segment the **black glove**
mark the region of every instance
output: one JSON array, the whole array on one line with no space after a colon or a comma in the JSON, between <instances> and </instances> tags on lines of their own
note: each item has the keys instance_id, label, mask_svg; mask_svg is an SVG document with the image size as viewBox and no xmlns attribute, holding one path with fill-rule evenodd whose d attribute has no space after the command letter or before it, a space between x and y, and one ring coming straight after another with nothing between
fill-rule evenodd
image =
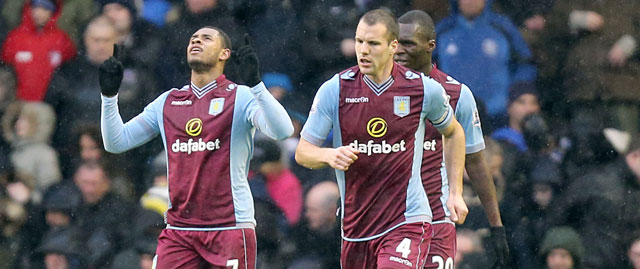
<instances>
[{"instance_id":1,"label":"black glove","mask_svg":"<svg viewBox=\"0 0 640 269\"><path fill-rule=\"evenodd\" d=\"M260 83L261 79L259 75L259 64L257 55L254 50L252 46L252 41L249 34L244 34L245 44L239 47L232 56L232 60L236 66L236 70L238 74L243 81L247 86L254 87Z\"/></svg>"},{"instance_id":2,"label":"black glove","mask_svg":"<svg viewBox=\"0 0 640 269\"><path fill-rule=\"evenodd\" d=\"M120 45L114 44L113 56L112 56L102 63L99 68L99 81L102 95L110 97L115 96L118 92L121 83L123 78L123 66L120 60L119 61L121 50Z\"/></svg>"},{"instance_id":3,"label":"black glove","mask_svg":"<svg viewBox=\"0 0 640 269\"><path fill-rule=\"evenodd\" d=\"M490 227L490 235L492 246L493 246L496 258L495 262L492 268L497 269L504 268L508 268L507 266L509 259L509 249L506 238L505 230L503 226L497 227Z\"/></svg>"}]
</instances>

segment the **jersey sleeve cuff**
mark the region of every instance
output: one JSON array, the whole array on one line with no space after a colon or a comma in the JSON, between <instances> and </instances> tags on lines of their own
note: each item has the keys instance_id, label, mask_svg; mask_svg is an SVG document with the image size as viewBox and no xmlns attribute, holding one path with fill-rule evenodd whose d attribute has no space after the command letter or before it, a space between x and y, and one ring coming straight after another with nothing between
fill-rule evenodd
<instances>
[{"instance_id":1,"label":"jersey sleeve cuff","mask_svg":"<svg viewBox=\"0 0 640 269\"><path fill-rule=\"evenodd\" d=\"M118 98L118 94L112 97L108 97L101 94L101 99L104 104L108 105L113 104L117 104Z\"/></svg>"},{"instance_id":2,"label":"jersey sleeve cuff","mask_svg":"<svg viewBox=\"0 0 640 269\"><path fill-rule=\"evenodd\" d=\"M465 150L466 150L466 154L472 154L480 151L484 149L485 149L485 145L484 141L471 145L466 145Z\"/></svg>"},{"instance_id":3,"label":"jersey sleeve cuff","mask_svg":"<svg viewBox=\"0 0 640 269\"><path fill-rule=\"evenodd\" d=\"M302 138L313 144L317 146L321 146L324 142L324 139L317 138L307 132L303 130L300 135Z\"/></svg>"},{"instance_id":4,"label":"jersey sleeve cuff","mask_svg":"<svg viewBox=\"0 0 640 269\"><path fill-rule=\"evenodd\" d=\"M250 87L250 91L253 93L251 94L257 95L262 92L267 90L265 85L264 82L261 81L260 83L255 86L251 88Z\"/></svg>"},{"instance_id":5,"label":"jersey sleeve cuff","mask_svg":"<svg viewBox=\"0 0 640 269\"><path fill-rule=\"evenodd\" d=\"M444 130L445 129L451 124L452 118L452 110L453 109L449 108L444 116L439 119L440 120L436 122L432 122L433 126L440 131Z\"/></svg>"}]
</instances>

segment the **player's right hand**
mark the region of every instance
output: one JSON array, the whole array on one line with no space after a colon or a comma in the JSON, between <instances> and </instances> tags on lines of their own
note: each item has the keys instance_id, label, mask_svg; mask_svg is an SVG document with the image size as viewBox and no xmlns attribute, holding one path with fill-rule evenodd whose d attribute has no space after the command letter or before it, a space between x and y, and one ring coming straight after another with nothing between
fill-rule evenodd
<instances>
[{"instance_id":1,"label":"player's right hand","mask_svg":"<svg viewBox=\"0 0 640 269\"><path fill-rule=\"evenodd\" d=\"M450 212L450 219L455 223L460 225L464 223L465 220L468 213L468 209L466 204L461 194L456 195L451 192L446 204Z\"/></svg>"},{"instance_id":2,"label":"player's right hand","mask_svg":"<svg viewBox=\"0 0 640 269\"><path fill-rule=\"evenodd\" d=\"M358 159L357 154L361 153L357 150L349 146L343 146L333 149L329 149L326 158L326 163L333 168L338 170L347 171L349 167L354 161Z\"/></svg>"},{"instance_id":3,"label":"player's right hand","mask_svg":"<svg viewBox=\"0 0 640 269\"><path fill-rule=\"evenodd\" d=\"M122 50L120 46L114 43L113 55L105 61L99 66L99 81L102 95L110 97L114 96L118 93L123 77L123 72L124 68L120 60Z\"/></svg>"}]
</instances>

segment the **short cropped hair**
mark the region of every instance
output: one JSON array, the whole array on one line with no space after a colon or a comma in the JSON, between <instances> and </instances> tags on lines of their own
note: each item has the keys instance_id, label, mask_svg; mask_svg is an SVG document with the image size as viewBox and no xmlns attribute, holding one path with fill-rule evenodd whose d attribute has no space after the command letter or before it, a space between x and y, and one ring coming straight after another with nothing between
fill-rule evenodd
<instances>
[{"instance_id":1,"label":"short cropped hair","mask_svg":"<svg viewBox=\"0 0 640 269\"><path fill-rule=\"evenodd\" d=\"M408 12L403 15L398 19L399 23L404 24L414 24L418 27L417 31L422 35L425 41L434 40L436 39L435 25L431 17L425 12L421 10L413 10Z\"/></svg>"},{"instance_id":2,"label":"short cropped hair","mask_svg":"<svg viewBox=\"0 0 640 269\"><path fill-rule=\"evenodd\" d=\"M365 22L366 24L371 26L380 23L386 27L388 35L388 41L390 42L397 39L399 31L399 26L397 20L394 15L390 12L384 9L375 9L368 12L364 14L360 20Z\"/></svg>"},{"instance_id":3,"label":"short cropped hair","mask_svg":"<svg viewBox=\"0 0 640 269\"><path fill-rule=\"evenodd\" d=\"M217 27L213 26L205 26L200 29L205 28L207 28L215 30L222 36L223 40L223 48L231 50L232 48L232 43L230 38L224 31Z\"/></svg>"}]
</instances>

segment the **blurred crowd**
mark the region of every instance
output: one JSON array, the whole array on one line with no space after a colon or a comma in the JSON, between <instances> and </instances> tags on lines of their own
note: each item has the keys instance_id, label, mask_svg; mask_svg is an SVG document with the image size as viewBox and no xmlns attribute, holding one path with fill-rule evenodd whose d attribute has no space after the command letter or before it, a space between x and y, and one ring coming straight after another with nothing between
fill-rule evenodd
<instances>
[{"instance_id":1,"label":"blurred crowd","mask_svg":"<svg viewBox=\"0 0 640 269\"><path fill-rule=\"evenodd\" d=\"M414 8L426 11L436 20L437 48L433 56L439 68L470 87L479 106L489 163L497 187L502 215L511 251L512 268L640 268L640 53L640 0L255 0L0 0L0 124L0 268L150 268L168 201L165 154L159 137L148 145L120 155L105 153L99 128L100 98L97 66L113 54L113 43L124 45L124 78L119 94L120 112L125 121L133 117L162 92L190 83L185 49L190 35L205 24L220 27L230 35L234 48L241 44L243 33L250 33L258 53L262 78L271 93L287 108L297 130L291 138L277 143L257 134L249 178L256 206L259 268L339 268L340 230L336 214L339 192L331 169L310 170L297 165L292 157L316 89L332 75L355 64L354 32L360 16L372 8L385 7L398 16ZM471 211L466 223L458 227L456 268L488 268L493 258L487 239L489 224L469 183L464 194ZM226 70L227 77L240 83L232 66Z\"/></svg>"}]
</instances>

